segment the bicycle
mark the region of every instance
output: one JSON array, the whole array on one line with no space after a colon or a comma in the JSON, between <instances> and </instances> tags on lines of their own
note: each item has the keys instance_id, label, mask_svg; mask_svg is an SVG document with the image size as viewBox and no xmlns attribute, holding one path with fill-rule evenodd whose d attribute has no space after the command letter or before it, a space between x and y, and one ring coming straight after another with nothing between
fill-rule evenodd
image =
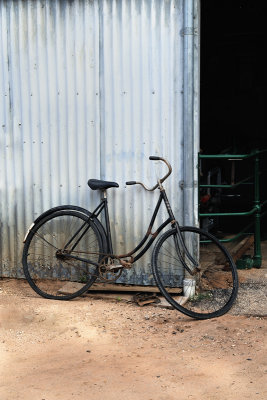
<instances>
[{"instance_id":1,"label":"bicycle","mask_svg":"<svg viewBox=\"0 0 267 400\"><path fill-rule=\"evenodd\" d=\"M159 189L160 193L147 232L141 241L134 249L127 253L119 255L113 253L107 197L107 189L119 187L118 183L100 180L90 179L87 183L92 190L100 190L102 194L100 202L93 212L76 206L65 205L53 208L47 211L37 218L29 229L25 237L22 261L25 276L33 290L40 295L48 299L65 300L73 299L87 291L97 278L107 281L117 280L124 269L130 269L136 261L144 255L164 228L171 225L157 240L152 253L152 270L155 281L161 293L174 308L191 317L199 319L206 319L220 316L228 312L235 300L238 290L238 279L236 267L231 256L228 251L212 234L197 227L180 227L174 215L162 184L172 172L172 168L168 161L163 158L150 155L149 160L160 160L168 166L168 172L152 188L148 188L141 182L134 181L126 182L126 186L140 184L145 190L152 191ZM163 202L168 212L168 218L152 233L155 219ZM79 282L81 287L71 294L65 294L60 291L64 280ZM104 213L105 220L103 224L99 220L100 213Z\"/></svg>"}]
</instances>

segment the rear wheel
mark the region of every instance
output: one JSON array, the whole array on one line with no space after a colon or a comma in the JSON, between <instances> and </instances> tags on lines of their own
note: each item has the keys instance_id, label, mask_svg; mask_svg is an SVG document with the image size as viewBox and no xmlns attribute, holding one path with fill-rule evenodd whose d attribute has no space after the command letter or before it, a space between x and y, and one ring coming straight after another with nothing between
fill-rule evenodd
<instances>
[{"instance_id":1,"label":"rear wheel","mask_svg":"<svg viewBox=\"0 0 267 400\"><path fill-rule=\"evenodd\" d=\"M161 292L172 306L183 313L191 317L199 319L207 319L217 317L226 313L231 307L237 295L238 287L238 279L236 267L229 253L225 248L214 236L207 232L194 227L182 227L181 233L191 253L198 254L199 262L199 271L194 275L190 275L187 271L185 272L176 250L174 237L177 233L176 229L169 230L160 237L154 248L152 256L152 265L154 277ZM192 265L184 255L187 265Z\"/></svg>"},{"instance_id":2,"label":"rear wheel","mask_svg":"<svg viewBox=\"0 0 267 400\"><path fill-rule=\"evenodd\" d=\"M29 233L25 242L22 259L23 263L24 274L30 285L38 294L46 298L52 299L67 300L78 296L85 292L95 281L99 273L98 265L101 260L104 251L103 244L105 241L101 236L94 222L85 215L75 211L69 210L55 212L43 218L34 225Z\"/></svg>"}]
</instances>

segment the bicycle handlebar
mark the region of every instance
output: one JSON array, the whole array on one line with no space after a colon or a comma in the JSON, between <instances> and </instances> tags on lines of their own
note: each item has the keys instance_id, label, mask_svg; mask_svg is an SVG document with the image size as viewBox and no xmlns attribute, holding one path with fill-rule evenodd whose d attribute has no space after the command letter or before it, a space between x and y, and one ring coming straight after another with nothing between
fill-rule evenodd
<instances>
[{"instance_id":1,"label":"bicycle handlebar","mask_svg":"<svg viewBox=\"0 0 267 400\"><path fill-rule=\"evenodd\" d=\"M151 160L155 160L156 161L161 160L161 158L157 156L150 156L149 159Z\"/></svg>"},{"instance_id":2,"label":"bicycle handlebar","mask_svg":"<svg viewBox=\"0 0 267 400\"><path fill-rule=\"evenodd\" d=\"M149 191L153 191L161 185L167 178L171 173L172 172L172 168L169 162L163 158L162 157L154 156L150 156L149 159L155 161L163 161L167 166L169 170L167 174L162 178L158 180L157 184L151 188L149 188L141 182L135 181L130 181L126 182L126 185L131 185L140 184L145 190Z\"/></svg>"}]
</instances>

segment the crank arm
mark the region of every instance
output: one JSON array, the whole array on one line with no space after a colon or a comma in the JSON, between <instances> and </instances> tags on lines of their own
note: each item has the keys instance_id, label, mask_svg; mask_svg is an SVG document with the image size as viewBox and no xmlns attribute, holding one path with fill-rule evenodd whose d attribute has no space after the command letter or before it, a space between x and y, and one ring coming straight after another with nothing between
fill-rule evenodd
<instances>
[{"instance_id":1,"label":"crank arm","mask_svg":"<svg viewBox=\"0 0 267 400\"><path fill-rule=\"evenodd\" d=\"M114 269L115 270L126 268L124 266L119 264L120 265L116 265L109 267L107 267L107 272L111 271L111 273Z\"/></svg>"}]
</instances>

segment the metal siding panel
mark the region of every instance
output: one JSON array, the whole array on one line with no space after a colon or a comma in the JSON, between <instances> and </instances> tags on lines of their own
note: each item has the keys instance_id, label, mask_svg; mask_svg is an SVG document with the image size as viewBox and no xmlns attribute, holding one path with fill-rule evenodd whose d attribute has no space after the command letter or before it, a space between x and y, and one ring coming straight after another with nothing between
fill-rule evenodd
<instances>
[{"instance_id":1,"label":"metal siding panel","mask_svg":"<svg viewBox=\"0 0 267 400\"><path fill-rule=\"evenodd\" d=\"M182 1L159 1L141 0L129 1L103 0L101 14L101 84L102 90L101 115L101 162L103 179L116 179L121 185L119 190L112 190L109 195L112 227L112 234L115 239L114 250L120 253L135 247L146 232L157 198L157 193L145 193L143 189L130 187L125 189L125 181L131 179L143 181L151 186L156 182L156 176L161 176L165 171L164 166L155 164L148 160L149 155L160 155L166 157L173 166L173 174L166 183L167 191L177 217L181 220L183 213L183 199L178 183L183 179L182 130L182 38L179 34L182 26ZM134 283L153 283L150 264L151 251L126 275L119 280ZM163 212L156 223L163 220Z\"/></svg>"},{"instance_id":2,"label":"metal siding panel","mask_svg":"<svg viewBox=\"0 0 267 400\"><path fill-rule=\"evenodd\" d=\"M161 176L165 171L161 164L149 161L149 155L162 155L170 161L173 167L173 173L166 183L167 192L176 215L182 223L183 209L183 196L178 182L183 180L183 59L181 30L183 26L183 0L111 0L55 1L51 0L21 1L0 1L1 21L0 33L1 37L0 90L3 100L0 106L1 140L0 157L0 203L2 276L22 276L21 263L22 239L29 224L43 211L53 206L69 203L92 209L99 199L99 194L88 190L87 181L89 177L117 180L121 188L109 190L110 213L115 251L122 252L132 249L145 233L157 199L157 193L148 193L139 187L125 187L125 181L131 179L142 180L150 186L154 184L157 176ZM122 277L121 281L142 284L152 283L149 252L135 268ZM164 212L158 218L158 224L164 219Z\"/></svg>"},{"instance_id":3,"label":"metal siding panel","mask_svg":"<svg viewBox=\"0 0 267 400\"><path fill-rule=\"evenodd\" d=\"M0 272L2 276L22 276L21 261L22 241L27 228L34 218L48 208L65 203L80 205L90 209L97 196L88 190L87 181L90 176L99 177L100 163L100 149L99 82L99 27L98 4L89 0L69 2L65 1L17 1L0 1L1 19L1 38L0 91L2 96L0 121L1 131L0 163L1 173L1 268Z\"/></svg>"}]
</instances>

